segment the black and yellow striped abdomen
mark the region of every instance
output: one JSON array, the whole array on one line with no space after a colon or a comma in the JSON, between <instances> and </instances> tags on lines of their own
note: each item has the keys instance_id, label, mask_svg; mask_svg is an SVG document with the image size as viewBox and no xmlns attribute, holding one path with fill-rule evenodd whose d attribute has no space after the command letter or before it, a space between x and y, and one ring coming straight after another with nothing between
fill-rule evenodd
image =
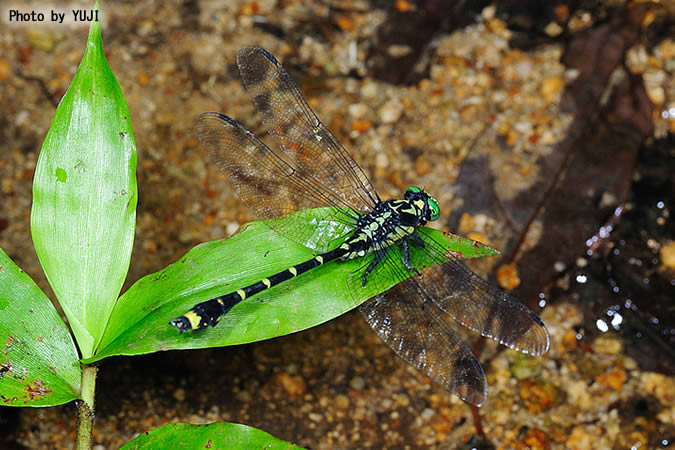
<instances>
[{"instance_id":1,"label":"black and yellow striped abdomen","mask_svg":"<svg viewBox=\"0 0 675 450\"><path fill-rule=\"evenodd\" d=\"M209 326L215 326L222 315L226 314L233 307L242 301L254 295L304 273L323 264L341 257L346 253L343 249L339 248L317 256L311 259L270 276L252 284L225 295L195 305L192 309L182 316L171 321L171 325L177 327L180 332L203 329Z\"/></svg>"},{"instance_id":2,"label":"black and yellow striped abdomen","mask_svg":"<svg viewBox=\"0 0 675 450\"><path fill-rule=\"evenodd\" d=\"M346 241L337 248L270 276L252 284L225 295L198 304L182 316L169 322L180 331L200 330L210 326L215 326L222 315L226 314L241 301L326 263L338 259L343 261L363 257L370 253L390 247L413 234L420 221L421 212L412 201L402 200L390 200L378 204L374 210L360 217L353 233ZM363 279L364 287L368 275L381 260L382 254L378 259L377 254L375 259L364 272Z\"/></svg>"}]
</instances>

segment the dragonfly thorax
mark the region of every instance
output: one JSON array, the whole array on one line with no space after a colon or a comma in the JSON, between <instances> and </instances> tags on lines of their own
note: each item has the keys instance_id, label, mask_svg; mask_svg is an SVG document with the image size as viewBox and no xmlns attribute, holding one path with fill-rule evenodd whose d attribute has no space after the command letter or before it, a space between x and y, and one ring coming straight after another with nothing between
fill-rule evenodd
<instances>
[{"instance_id":1,"label":"dragonfly thorax","mask_svg":"<svg viewBox=\"0 0 675 450\"><path fill-rule=\"evenodd\" d=\"M341 259L350 259L361 257L378 249L389 247L408 237L414 233L418 227L425 225L427 221L434 220L438 217L438 207L435 200L421 189L415 187L407 189L404 199L394 199L378 203L372 211L359 217L355 232L341 247L348 252Z\"/></svg>"}]
</instances>

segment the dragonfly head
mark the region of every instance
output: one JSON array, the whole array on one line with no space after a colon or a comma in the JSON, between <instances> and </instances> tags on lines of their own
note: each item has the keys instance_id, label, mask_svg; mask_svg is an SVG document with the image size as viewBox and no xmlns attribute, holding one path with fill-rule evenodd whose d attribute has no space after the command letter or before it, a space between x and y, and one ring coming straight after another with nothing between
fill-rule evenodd
<instances>
[{"instance_id":1,"label":"dragonfly head","mask_svg":"<svg viewBox=\"0 0 675 450\"><path fill-rule=\"evenodd\" d=\"M414 204L414 206L423 214L421 214L425 221L432 221L437 220L440 214L440 209L436 199L417 186L411 186L405 191L404 198Z\"/></svg>"}]
</instances>

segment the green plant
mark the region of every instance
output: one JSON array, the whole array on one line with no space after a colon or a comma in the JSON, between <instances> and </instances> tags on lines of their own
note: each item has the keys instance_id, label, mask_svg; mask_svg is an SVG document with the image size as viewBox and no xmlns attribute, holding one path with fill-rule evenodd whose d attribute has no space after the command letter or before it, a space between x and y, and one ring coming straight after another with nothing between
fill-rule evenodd
<instances>
[{"instance_id":1,"label":"green plant","mask_svg":"<svg viewBox=\"0 0 675 450\"><path fill-rule=\"evenodd\" d=\"M85 53L71 85L57 109L42 148L35 173L31 219L32 237L40 262L69 323L71 332L47 297L4 251L0 250L0 337L6 341L0 360L0 398L5 406L52 406L78 400L77 448L89 448L93 426L96 361L115 355L133 355L173 349L191 349L231 345L272 338L315 326L342 314L383 290L366 289L355 299L343 281L358 262L331 264L241 304L217 327L202 333L180 335L168 322L194 304L217 295L225 285L243 285L313 256L310 250L283 239L262 222L249 223L230 239L200 244L164 270L144 277L120 296L120 291L128 270L134 236L137 195L135 145L127 104L103 53L99 22L92 22ZM204 440L224 438L254 445L288 445L260 431L240 425L220 424L199 427L177 424L159 428L131 443L131 449L156 439L177 439L193 447ZM446 248L467 258L495 254L494 250L470 240L432 230L425 230ZM302 211L291 220L305 221ZM389 287L401 280L391 280Z\"/></svg>"}]
</instances>

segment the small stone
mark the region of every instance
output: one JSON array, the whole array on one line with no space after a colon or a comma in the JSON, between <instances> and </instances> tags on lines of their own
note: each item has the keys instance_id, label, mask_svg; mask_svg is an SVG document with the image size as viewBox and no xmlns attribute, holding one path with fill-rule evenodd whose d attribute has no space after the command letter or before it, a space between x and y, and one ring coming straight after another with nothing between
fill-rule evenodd
<instances>
[{"instance_id":1,"label":"small stone","mask_svg":"<svg viewBox=\"0 0 675 450\"><path fill-rule=\"evenodd\" d=\"M558 97L564 86L564 80L557 76L553 76L545 79L543 81L540 88L540 93L548 103L557 103Z\"/></svg>"},{"instance_id":2,"label":"small stone","mask_svg":"<svg viewBox=\"0 0 675 450\"><path fill-rule=\"evenodd\" d=\"M355 120L352 124L352 130L356 132L361 133L368 131L371 128L372 124L369 120Z\"/></svg>"},{"instance_id":3,"label":"small stone","mask_svg":"<svg viewBox=\"0 0 675 450\"><path fill-rule=\"evenodd\" d=\"M354 24L352 20L347 16L342 15L338 17L336 22L339 27L344 31L348 31L353 29L354 28Z\"/></svg>"},{"instance_id":4,"label":"small stone","mask_svg":"<svg viewBox=\"0 0 675 450\"><path fill-rule=\"evenodd\" d=\"M470 215L466 213L463 213L459 220L458 233L465 234L476 229L476 224L474 218Z\"/></svg>"},{"instance_id":5,"label":"small stone","mask_svg":"<svg viewBox=\"0 0 675 450\"><path fill-rule=\"evenodd\" d=\"M378 93L378 85L374 82L366 82L361 88L360 92L362 97L366 99L373 99L377 97Z\"/></svg>"},{"instance_id":6,"label":"small stone","mask_svg":"<svg viewBox=\"0 0 675 450\"><path fill-rule=\"evenodd\" d=\"M590 409L593 405L593 400L590 394L586 381L582 380L572 381L565 385L566 391L568 395L568 402L572 405L584 410Z\"/></svg>"},{"instance_id":7,"label":"small stone","mask_svg":"<svg viewBox=\"0 0 675 450\"><path fill-rule=\"evenodd\" d=\"M496 277L499 285L503 288L507 290L512 290L520 285L520 280L518 275L518 271L516 265L511 263L501 265L497 270Z\"/></svg>"},{"instance_id":8,"label":"small stone","mask_svg":"<svg viewBox=\"0 0 675 450\"><path fill-rule=\"evenodd\" d=\"M534 381L524 380L519 384L520 396L523 403L531 414L538 414L544 412L562 402L563 398L562 392L552 383L548 381Z\"/></svg>"},{"instance_id":9,"label":"small stone","mask_svg":"<svg viewBox=\"0 0 675 450\"><path fill-rule=\"evenodd\" d=\"M643 44L637 44L629 49L626 55L626 63L631 73L636 74L641 74L647 69L649 57L645 48Z\"/></svg>"},{"instance_id":10,"label":"small stone","mask_svg":"<svg viewBox=\"0 0 675 450\"><path fill-rule=\"evenodd\" d=\"M675 403L675 378L670 376L652 372L642 373L640 380L640 386L647 394L652 395L663 405L671 405Z\"/></svg>"},{"instance_id":11,"label":"small stone","mask_svg":"<svg viewBox=\"0 0 675 450\"><path fill-rule=\"evenodd\" d=\"M539 359L520 353L518 353L514 360L514 361L510 368L512 375L519 380L523 380L534 377L541 372L541 367Z\"/></svg>"},{"instance_id":12,"label":"small stone","mask_svg":"<svg viewBox=\"0 0 675 450\"><path fill-rule=\"evenodd\" d=\"M321 414L315 413L309 413L308 416L311 421L316 422L321 422L323 418Z\"/></svg>"},{"instance_id":13,"label":"small stone","mask_svg":"<svg viewBox=\"0 0 675 450\"><path fill-rule=\"evenodd\" d=\"M306 385L302 377L297 375L296 376L292 376L287 373L283 372L277 375L277 381L291 397L298 397L306 392Z\"/></svg>"},{"instance_id":14,"label":"small stone","mask_svg":"<svg viewBox=\"0 0 675 450\"><path fill-rule=\"evenodd\" d=\"M149 78L147 74L145 73L140 73L138 77L139 84L140 84L143 86L147 85L149 81Z\"/></svg>"},{"instance_id":15,"label":"small stone","mask_svg":"<svg viewBox=\"0 0 675 450\"><path fill-rule=\"evenodd\" d=\"M185 400L185 396L186 394L184 389L180 388L179 388L175 390L173 394L174 399L178 401L178 402L182 402Z\"/></svg>"},{"instance_id":16,"label":"small stone","mask_svg":"<svg viewBox=\"0 0 675 450\"><path fill-rule=\"evenodd\" d=\"M418 176L423 176L429 173L430 169L431 169L429 161L423 156L425 155L421 155L416 159L415 166L415 171Z\"/></svg>"},{"instance_id":17,"label":"small stone","mask_svg":"<svg viewBox=\"0 0 675 450\"><path fill-rule=\"evenodd\" d=\"M662 105L665 101L665 92L662 86L650 86L647 83L647 94L653 104L658 105Z\"/></svg>"},{"instance_id":18,"label":"small stone","mask_svg":"<svg viewBox=\"0 0 675 450\"><path fill-rule=\"evenodd\" d=\"M657 416L657 419L661 422L665 424L672 425L670 426L675 425L675 405L668 408L663 409Z\"/></svg>"},{"instance_id":19,"label":"small stone","mask_svg":"<svg viewBox=\"0 0 675 450\"><path fill-rule=\"evenodd\" d=\"M26 33L26 38L31 47L48 52L52 50L55 46L62 38L60 34L47 29L36 29L30 28Z\"/></svg>"},{"instance_id":20,"label":"small stone","mask_svg":"<svg viewBox=\"0 0 675 450\"><path fill-rule=\"evenodd\" d=\"M429 420L436 414L434 410L430 408L426 408L422 411L421 416L423 420L427 421Z\"/></svg>"},{"instance_id":21,"label":"small stone","mask_svg":"<svg viewBox=\"0 0 675 450\"><path fill-rule=\"evenodd\" d=\"M619 338L612 333L607 333L609 334L602 335L595 339L593 346L594 351L598 353L610 355L616 355L621 353L623 349L623 344Z\"/></svg>"},{"instance_id":22,"label":"small stone","mask_svg":"<svg viewBox=\"0 0 675 450\"><path fill-rule=\"evenodd\" d=\"M350 399L346 395L340 394L335 397L335 406L339 409L346 410L350 405Z\"/></svg>"},{"instance_id":23,"label":"small stone","mask_svg":"<svg viewBox=\"0 0 675 450\"><path fill-rule=\"evenodd\" d=\"M666 268L671 270L675 269L675 241L672 241L662 246L659 252L660 257L663 264Z\"/></svg>"},{"instance_id":24,"label":"small stone","mask_svg":"<svg viewBox=\"0 0 675 450\"><path fill-rule=\"evenodd\" d=\"M408 45L404 45L394 44L387 47L387 53L393 58L400 58L412 52L414 50Z\"/></svg>"},{"instance_id":25,"label":"small stone","mask_svg":"<svg viewBox=\"0 0 675 450\"><path fill-rule=\"evenodd\" d=\"M153 240L149 239L149 240L144 241L143 246L145 252L150 253L156 253L158 247L156 242Z\"/></svg>"},{"instance_id":26,"label":"small stone","mask_svg":"<svg viewBox=\"0 0 675 450\"><path fill-rule=\"evenodd\" d=\"M365 380L361 377L357 376L351 379L349 384L352 389L359 391L364 389L365 387Z\"/></svg>"},{"instance_id":27,"label":"small stone","mask_svg":"<svg viewBox=\"0 0 675 450\"><path fill-rule=\"evenodd\" d=\"M348 106L348 112L350 116L356 119L360 119L364 117L368 114L369 109L367 105L362 103L355 103L357 104L352 104Z\"/></svg>"},{"instance_id":28,"label":"small stone","mask_svg":"<svg viewBox=\"0 0 675 450\"><path fill-rule=\"evenodd\" d=\"M514 442L514 448L541 449L549 449L551 440L547 434L543 431L535 428L525 431L527 432Z\"/></svg>"},{"instance_id":29,"label":"small stone","mask_svg":"<svg viewBox=\"0 0 675 450\"><path fill-rule=\"evenodd\" d=\"M375 160L375 164L377 168L385 168L387 167L389 163L389 159L386 153L382 152L380 152L376 154Z\"/></svg>"},{"instance_id":30,"label":"small stone","mask_svg":"<svg viewBox=\"0 0 675 450\"><path fill-rule=\"evenodd\" d=\"M506 136L506 145L510 147L511 147L515 146L518 141L519 135L516 131L512 130L509 130Z\"/></svg>"},{"instance_id":31,"label":"small stone","mask_svg":"<svg viewBox=\"0 0 675 450\"><path fill-rule=\"evenodd\" d=\"M481 11L481 15L484 20L490 20L494 18L495 16L496 10L496 6L492 5L486 7Z\"/></svg>"},{"instance_id":32,"label":"small stone","mask_svg":"<svg viewBox=\"0 0 675 450\"><path fill-rule=\"evenodd\" d=\"M544 32L549 36L554 37L559 36L563 31L562 27L556 22L552 21L544 28Z\"/></svg>"},{"instance_id":33,"label":"small stone","mask_svg":"<svg viewBox=\"0 0 675 450\"><path fill-rule=\"evenodd\" d=\"M394 123L399 120L404 110L404 105L397 99L392 99L388 101L379 109L378 114L382 122L388 124Z\"/></svg>"},{"instance_id":34,"label":"small stone","mask_svg":"<svg viewBox=\"0 0 675 450\"><path fill-rule=\"evenodd\" d=\"M623 369L617 368L609 372L595 377L596 382L603 385L610 387L616 391L620 391L622 389L627 378L626 372Z\"/></svg>"},{"instance_id":35,"label":"small stone","mask_svg":"<svg viewBox=\"0 0 675 450\"><path fill-rule=\"evenodd\" d=\"M3 81L8 78L11 73L11 65L10 61L6 58L0 58L0 81Z\"/></svg>"},{"instance_id":36,"label":"small stone","mask_svg":"<svg viewBox=\"0 0 675 450\"><path fill-rule=\"evenodd\" d=\"M406 0L396 0L395 4L395 8L400 12L409 12L415 9L415 7L410 1Z\"/></svg>"},{"instance_id":37,"label":"small stone","mask_svg":"<svg viewBox=\"0 0 675 450\"><path fill-rule=\"evenodd\" d=\"M532 69L532 64L529 60L525 60L519 62L515 64L514 69L520 79L527 79L531 75Z\"/></svg>"}]
</instances>

